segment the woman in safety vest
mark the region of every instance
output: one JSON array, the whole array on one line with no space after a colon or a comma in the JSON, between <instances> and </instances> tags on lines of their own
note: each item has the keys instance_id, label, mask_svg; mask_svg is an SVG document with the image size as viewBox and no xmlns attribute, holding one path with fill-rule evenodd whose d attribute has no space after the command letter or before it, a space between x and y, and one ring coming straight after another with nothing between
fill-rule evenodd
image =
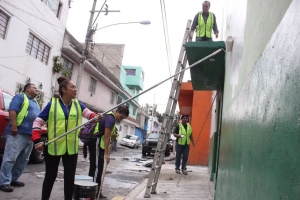
<instances>
[{"instance_id":1,"label":"woman in safety vest","mask_svg":"<svg viewBox=\"0 0 300 200\"><path fill-rule=\"evenodd\" d=\"M61 157L62 158L64 169L64 190L65 200L71 200L72 198L74 187L74 181L77 163L79 142L78 135L80 129L78 129L52 143L47 146L43 147L44 143L40 138L41 127L46 124L48 129L48 141L49 141L82 124L82 117L89 119L95 118L96 114L92 112L84 105L76 99L77 90L75 84L71 81L64 77L60 77L57 79L59 86L59 90L60 98L52 98L51 100L33 123L32 140L34 142L36 150L44 150L44 154L46 171L42 189L42 200L48 200L50 197L53 185L57 176L58 168Z\"/></svg>"},{"instance_id":2,"label":"woman in safety vest","mask_svg":"<svg viewBox=\"0 0 300 200\"><path fill-rule=\"evenodd\" d=\"M191 141L194 147L195 146L194 141L192 135L192 129L189 123L187 123L188 121L188 115L182 115L181 118L182 122L178 124L174 131L174 135L177 139L176 148L176 153L175 172L179 174L180 174L180 165L181 155L182 157L182 166L181 164L183 174L186 175L187 175L186 165L187 163L189 151L189 146Z\"/></svg>"},{"instance_id":3,"label":"woman in safety vest","mask_svg":"<svg viewBox=\"0 0 300 200\"><path fill-rule=\"evenodd\" d=\"M110 161L109 148L110 141L111 135L114 131L116 126L116 122L121 122L122 120L127 118L129 114L129 110L127 106L123 105L119 106L115 112L108 112L99 123L99 127L98 132L100 133L96 135L101 138L98 138L97 143L97 148L96 152L98 160L98 162L96 162L97 166L97 172L94 177L94 182L98 182L98 191L99 191L101 184L103 170L104 164L104 158L106 159L106 163L109 164ZM106 198L105 196L100 193L100 198Z\"/></svg>"}]
</instances>

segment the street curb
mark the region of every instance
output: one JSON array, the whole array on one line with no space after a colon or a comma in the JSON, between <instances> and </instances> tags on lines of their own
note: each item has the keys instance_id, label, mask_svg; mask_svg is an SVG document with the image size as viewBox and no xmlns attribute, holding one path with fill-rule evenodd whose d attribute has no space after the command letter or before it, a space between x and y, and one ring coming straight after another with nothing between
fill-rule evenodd
<instances>
[{"instance_id":1,"label":"street curb","mask_svg":"<svg viewBox=\"0 0 300 200\"><path fill-rule=\"evenodd\" d=\"M144 191L144 189L147 185L148 179L145 179L145 180L130 192L125 198L125 200L129 200L134 199L143 189Z\"/></svg>"}]
</instances>

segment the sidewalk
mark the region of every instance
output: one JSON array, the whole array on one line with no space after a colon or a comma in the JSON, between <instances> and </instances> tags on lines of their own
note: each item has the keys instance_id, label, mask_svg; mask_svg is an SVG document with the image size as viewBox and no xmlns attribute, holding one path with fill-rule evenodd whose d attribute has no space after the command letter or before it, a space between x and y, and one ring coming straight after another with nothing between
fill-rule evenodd
<instances>
[{"instance_id":1,"label":"sidewalk","mask_svg":"<svg viewBox=\"0 0 300 200\"><path fill-rule=\"evenodd\" d=\"M168 199L177 200L186 199L209 200L213 200L213 183L209 181L209 175L207 167L195 166L188 166L188 175L177 174L175 173L174 164L163 164L161 172L159 178L158 184L156 190L157 194L151 194L151 199ZM148 179L147 179L136 187L125 197L115 197L111 200L130 200L134 199L138 200L145 199L144 197ZM179 178L180 180L178 184Z\"/></svg>"}]
</instances>

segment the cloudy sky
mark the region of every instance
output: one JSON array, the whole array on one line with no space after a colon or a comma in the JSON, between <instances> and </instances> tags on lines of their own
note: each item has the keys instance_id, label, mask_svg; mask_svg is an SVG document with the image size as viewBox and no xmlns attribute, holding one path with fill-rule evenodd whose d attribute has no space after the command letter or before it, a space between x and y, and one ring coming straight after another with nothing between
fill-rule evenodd
<instances>
[{"instance_id":1,"label":"cloudy sky","mask_svg":"<svg viewBox=\"0 0 300 200\"><path fill-rule=\"evenodd\" d=\"M141 25L137 23L111 26L97 31L94 39L96 43L102 43L125 44L124 58L122 64L128 66L141 66L145 72L144 89L147 89L170 76L170 72L169 67L164 35L162 16L160 0L107 0L108 10L120 10L120 12L112 12L107 15L101 13L97 20L98 28L117 23L137 22L145 20L151 21L151 25ZM186 26L188 19L193 20L196 13L202 10L202 0L164 0L168 29L168 33L170 45L170 56L171 74L174 74ZM80 42L84 41L93 0L73 0L71 4L71 8L69 12L67 27L68 31ZM158 111L162 113L164 112L171 86L171 81L168 81L152 90L140 96L140 105L147 103L151 104L155 101L158 106ZM216 14L219 31L222 27L222 5L224 0L211 0L211 6L210 10ZM100 9L105 0L97 0L96 11ZM187 70L184 77L184 81L190 80L190 71Z\"/></svg>"}]
</instances>

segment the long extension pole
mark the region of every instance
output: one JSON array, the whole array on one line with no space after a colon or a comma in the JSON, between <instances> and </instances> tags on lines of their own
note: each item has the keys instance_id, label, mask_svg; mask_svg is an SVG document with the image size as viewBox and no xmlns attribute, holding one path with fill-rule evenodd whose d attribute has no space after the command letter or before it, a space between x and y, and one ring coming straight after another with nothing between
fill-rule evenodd
<instances>
[{"instance_id":1,"label":"long extension pole","mask_svg":"<svg viewBox=\"0 0 300 200\"><path fill-rule=\"evenodd\" d=\"M223 49L219 49L214 52L200 60L194 63L188 67L178 72L164 80L160 82L146 90L127 100L115 106L107 111L105 111L102 115L107 113L113 110L121 105L126 103L147 92L160 85L168 80L189 69L204 61L220 52ZM96 118L93 118L85 123L78 126L63 134L58 137L57 137L52 140L48 141L45 145L46 146L65 136L70 133L78 129L87 124L96 120Z\"/></svg>"}]
</instances>

